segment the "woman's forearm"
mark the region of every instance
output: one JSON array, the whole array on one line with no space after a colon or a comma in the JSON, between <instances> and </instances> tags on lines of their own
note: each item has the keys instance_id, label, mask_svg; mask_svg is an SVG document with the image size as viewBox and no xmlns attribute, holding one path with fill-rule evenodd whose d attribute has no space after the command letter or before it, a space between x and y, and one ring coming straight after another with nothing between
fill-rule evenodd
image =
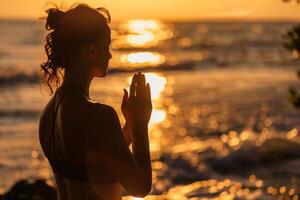
<instances>
[{"instance_id":1,"label":"woman's forearm","mask_svg":"<svg viewBox=\"0 0 300 200\"><path fill-rule=\"evenodd\" d=\"M123 128L122 130L123 130L124 139L125 139L127 145L130 146L132 142L132 131L129 127L127 123L126 123Z\"/></svg>"},{"instance_id":2,"label":"woman's forearm","mask_svg":"<svg viewBox=\"0 0 300 200\"><path fill-rule=\"evenodd\" d=\"M147 181L148 179L150 186L152 182L152 171L150 153L149 144L148 131L148 127L147 125L145 126L137 126L133 127L132 132L133 130L133 136L132 149L134 157L139 166L143 172L146 175Z\"/></svg>"}]
</instances>

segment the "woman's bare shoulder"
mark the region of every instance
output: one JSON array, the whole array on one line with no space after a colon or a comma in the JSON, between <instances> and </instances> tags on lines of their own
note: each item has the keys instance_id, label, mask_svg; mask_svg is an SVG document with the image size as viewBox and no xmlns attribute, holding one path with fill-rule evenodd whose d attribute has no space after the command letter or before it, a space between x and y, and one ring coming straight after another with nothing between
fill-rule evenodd
<instances>
[{"instance_id":1,"label":"woman's bare shoulder","mask_svg":"<svg viewBox=\"0 0 300 200\"><path fill-rule=\"evenodd\" d=\"M94 124L90 127L93 127L97 129L100 129L109 130L110 134L109 134L111 137L111 132L114 131L118 130L121 125L120 126L120 121L118 115L116 111L112 106L100 103L95 103L91 106L93 107L90 117L91 123Z\"/></svg>"},{"instance_id":2,"label":"woman's bare shoulder","mask_svg":"<svg viewBox=\"0 0 300 200\"><path fill-rule=\"evenodd\" d=\"M91 105L93 108L92 114L89 121L88 132L88 142L90 147L95 147L96 149L99 148L103 150L103 148L109 149L113 146L115 146L115 143L120 143L119 141L123 139L122 131L119 119L117 113L113 107L112 106L100 103L94 103Z\"/></svg>"},{"instance_id":3,"label":"woman's bare shoulder","mask_svg":"<svg viewBox=\"0 0 300 200\"><path fill-rule=\"evenodd\" d=\"M44 126L45 122L49 122L49 121L51 117L50 113L51 114L52 114L51 112L53 109L53 98L51 98L42 111L40 115L40 119L39 122L40 124L40 128ZM50 124L48 123L47 123L45 124Z\"/></svg>"},{"instance_id":4,"label":"woman's bare shoulder","mask_svg":"<svg viewBox=\"0 0 300 200\"><path fill-rule=\"evenodd\" d=\"M118 114L117 113L115 109L111 106L106 104L100 103L96 103L92 102L91 105L90 105L94 113L95 114L107 117L116 117L114 116Z\"/></svg>"}]
</instances>

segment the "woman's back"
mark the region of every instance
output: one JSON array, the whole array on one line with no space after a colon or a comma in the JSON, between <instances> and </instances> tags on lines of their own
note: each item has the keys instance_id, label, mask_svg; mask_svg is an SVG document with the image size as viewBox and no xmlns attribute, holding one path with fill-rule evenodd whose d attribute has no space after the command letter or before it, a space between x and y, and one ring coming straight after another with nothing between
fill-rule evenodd
<instances>
[{"instance_id":1,"label":"woman's back","mask_svg":"<svg viewBox=\"0 0 300 200\"><path fill-rule=\"evenodd\" d=\"M80 91L60 88L45 108L40 121L40 141L45 154L49 160L51 166L53 170L58 188L60 199L121 199L121 185L115 180L102 160L100 155L95 158L88 160L87 155L93 136L89 134L89 129L93 129L92 120L96 118L102 129L98 129L99 138L97 142L99 147L108 148L104 145L110 142L105 132L107 129L105 125L110 123L106 121L105 114L110 107L102 104L97 104L90 102L86 96ZM100 115L95 110L102 110L104 115Z\"/></svg>"},{"instance_id":2,"label":"woman's back","mask_svg":"<svg viewBox=\"0 0 300 200\"><path fill-rule=\"evenodd\" d=\"M68 200L89 199L121 200L121 185L132 196L145 197L151 191L152 177L152 171L149 147L148 126L152 109L150 87L146 82L144 74L139 73L134 75L130 87L129 95L125 89L122 104L122 110L126 123L122 130L117 113L112 107L98 103L94 103L89 100L89 91L92 80L96 77L101 78L106 77L110 58L111 31L108 24L110 20L109 12L103 8L94 9L84 4L80 4L64 12L56 7L47 10L46 28L49 32L46 38L45 51L48 59L40 66L43 73L43 80L53 92L53 86L60 86L46 107L40 119L40 139L41 145L54 173L60 199ZM128 147L132 142L132 152Z\"/></svg>"}]
</instances>

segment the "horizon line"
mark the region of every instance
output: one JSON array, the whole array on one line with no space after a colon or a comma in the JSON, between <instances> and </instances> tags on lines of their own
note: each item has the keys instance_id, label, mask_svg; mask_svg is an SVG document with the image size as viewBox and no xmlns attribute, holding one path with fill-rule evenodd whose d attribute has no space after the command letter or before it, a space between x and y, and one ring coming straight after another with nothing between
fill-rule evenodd
<instances>
[{"instance_id":1,"label":"horizon line","mask_svg":"<svg viewBox=\"0 0 300 200\"><path fill-rule=\"evenodd\" d=\"M140 17L142 18L137 18L119 19L113 20L114 22L112 23L118 23L123 21L136 20L155 20L165 22L197 22L201 21L208 22L227 22L225 21L232 22L291 22L300 23L300 18L290 18L286 17L282 18L270 17L222 17L210 17L190 18L173 18L175 19L168 18L162 19L164 18L144 18ZM0 21L43 21L42 17L36 17L38 18L30 17L0 17Z\"/></svg>"}]
</instances>

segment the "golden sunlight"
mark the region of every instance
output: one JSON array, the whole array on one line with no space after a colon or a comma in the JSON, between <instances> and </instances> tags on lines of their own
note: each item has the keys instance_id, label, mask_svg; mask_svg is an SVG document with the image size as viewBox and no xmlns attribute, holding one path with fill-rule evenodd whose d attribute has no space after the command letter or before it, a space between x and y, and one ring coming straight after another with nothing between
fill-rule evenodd
<instances>
[{"instance_id":1,"label":"golden sunlight","mask_svg":"<svg viewBox=\"0 0 300 200\"><path fill-rule=\"evenodd\" d=\"M223 1L219 0L202 1L188 0L183 1L181 0L148 0L144 1L132 0L124 0L120 1L114 0L102 0L101 2L94 0L84 0L83 2L95 7L103 6L108 8L111 12L114 20L123 20L139 18L170 20L184 20L207 19L223 19L227 17L234 17L238 18L242 17L246 17L254 19L264 19L269 18L278 19L299 19L299 7L292 3L284 3L280 0L254 0L250 1L232 0ZM0 14L0 18L26 18L37 19L45 14L46 5L49 0L12 0L1 0ZM50 1L59 4L64 1L69 6L79 1L77 0L52 0ZM150 21L147 26L153 26L153 23Z\"/></svg>"},{"instance_id":2,"label":"golden sunlight","mask_svg":"<svg viewBox=\"0 0 300 200\"><path fill-rule=\"evenodd\" d=\"M157 41L155 39L155 35L152 33L148 32L144 32L141 34L130 34L127 36L127 40L126 41L130 44L134 46L143 46L149 44L147 45L151 44L151 42L156 44Z\"/></svg>"},{"instance_id":3,"label":"golden sunlight","mask_svg":"<svg viewBox=\"0 0 300 200\"><path fill-rule=\"evenodd\" d=\"M154 99L153 106L154 110L153 108L152 114L150 120L150 126L154 124L160 123L166 119L166 111L161 109L158 109L156 105L160 97L166 86L167 80L166 78L162 76L155 73L146 73L146 81L150 84L151 88L151 96L153 101Z\"/></svg>"},{"instance_id":4,"label":"golden sunlight","mask_svg":"<svg viewBox=\"0 0 300 200\"><path fill-rule=\"evenodd\" d=\"M122 43L126 43L132 46L133 47L137 47L142 48L151 47L157 45L160 41L172 38L173 36L173 32L163 23L159 21L155 20L130 20L125 23L121 24L119 28L124 31L128 33L125 38L122 39L126 41L120 42Z\"/></svg>"},{"instance_id":5,"label":"golden sunlight","mask_svg":"<svg viewBox=\"0 0 300 200\"><path fill-rule=\"evenodd\" d=\"M158 21L154 20L130 20L128 23L128 27L132 32L137 33L142 32L148 30L156 30L160 29L160 25Z\"/></svg>"},{"instance_id":6,"label":"golden sunlight","mask_svg":"<svg viewBox=\"0 0 300 200\"><path fill-rule=\"evenodd\" d=\"M151 115L150 121L150 125L152 124L156 124L161 122L165 120L166 118L166 111L164 110L156 109L154 108Z\"/></svg>"},{"instance_id":7,"label":"golden sunlight","mask_svg":"<svg viewBox=\"0 0 300 200\"><path fill-rule=\"evenodd\" d=\"M150 84L151 88L151 94L152 100L156 100L159 99L160 96L162 91L164 90L167 82L167 79L164 77L155 73L147 73L145 74L146 78L146 81Z\"/></svg>"},{"instance_id":8,"label":"golden sunlight","mask_svg":"<svg viewBox=\"0 0 300 200\"><path fill-rule=\"evenodd\" d=\"M152 66L156 66L165 62L165 57L162 55L158 53L152 52L138 52L136 53L130 53L121 55L120 60L123 64L129 64L133 66L145 65Z\"/></svg>"}]
</instances>

